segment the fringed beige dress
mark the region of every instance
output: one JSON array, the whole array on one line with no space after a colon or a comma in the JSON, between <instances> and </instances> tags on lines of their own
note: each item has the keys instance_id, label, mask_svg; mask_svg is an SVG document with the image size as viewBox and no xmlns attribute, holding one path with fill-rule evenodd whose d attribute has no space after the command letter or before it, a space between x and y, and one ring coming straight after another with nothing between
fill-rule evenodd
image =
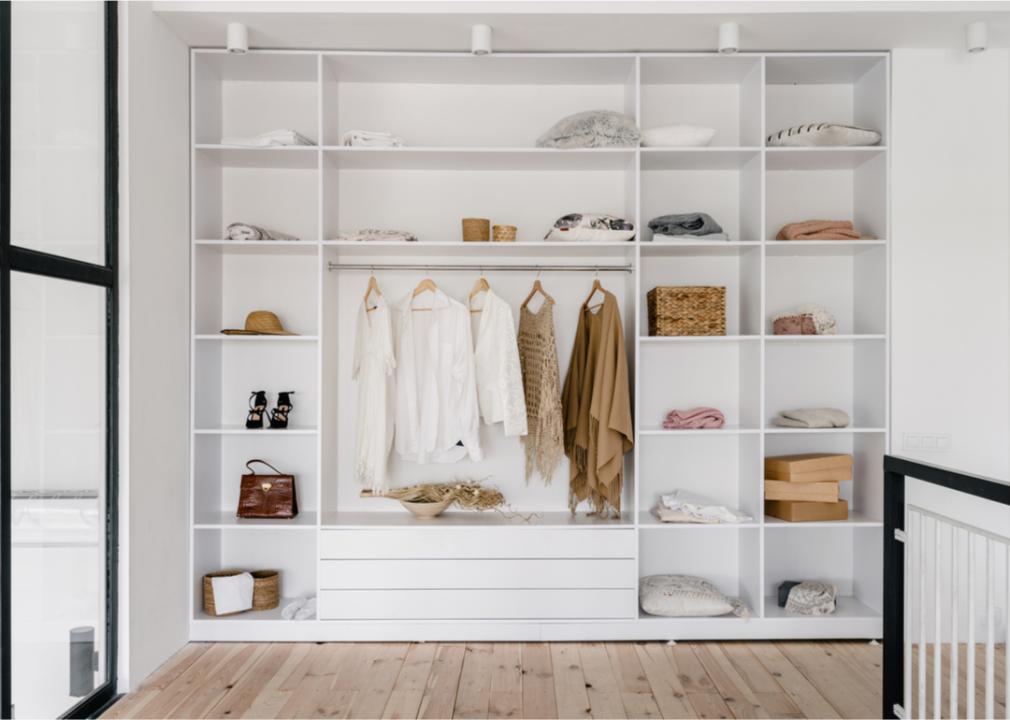
<instances>
[{"instance_id":1,"label":"fringed beige dress","mask_svg":"<svg viewBox=\"0 0 1010 720\"><path fill-rule=\"evenodd\" d=\"M527 484L535 473L540 475L545 484L549 484L564 452L563 418L561 401L559 367L553 317L553 301L547 300L535 314L524 305L521 309L518 333L518 344L526 407L528 433L521 438L525 451L525 477Z\"/></svg>"},{"instance_id":2,"label":"fringed beige dress","mask_svg":"<svg viewBox=\"0 0 1010 720\"><path fill-rule=\"evenodd\" d=\"M569 506L573 513L582 501L588 500L595 514L619 516L623 481L623 457L633 446L633 439L627 359L618 305L614 295L604 290L604 302L596 313L583 304L562 397L565 421L565 450L570 462Z\"/></svg>"}]
</instances>

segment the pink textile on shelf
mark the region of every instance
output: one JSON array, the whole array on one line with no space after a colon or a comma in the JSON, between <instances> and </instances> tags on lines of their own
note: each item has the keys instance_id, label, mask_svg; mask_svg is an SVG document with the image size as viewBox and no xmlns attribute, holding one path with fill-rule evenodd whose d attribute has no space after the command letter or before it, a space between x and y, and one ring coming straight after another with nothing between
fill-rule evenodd
<instances>
[{"instance_id":1,"label":"pink textile on shelf","mask_svg":"<svg viewBox=\"0 0 1010 720\"><path fill-rule=\"evenodd\" d=\"M686 411L676 410L671 410L666 416L663 423L663 428L668 430L677 429L715 429L720 428L724 425L725 419L723 413L717 409L709 407L698 407Z\"/></svg>"}]
</instances>

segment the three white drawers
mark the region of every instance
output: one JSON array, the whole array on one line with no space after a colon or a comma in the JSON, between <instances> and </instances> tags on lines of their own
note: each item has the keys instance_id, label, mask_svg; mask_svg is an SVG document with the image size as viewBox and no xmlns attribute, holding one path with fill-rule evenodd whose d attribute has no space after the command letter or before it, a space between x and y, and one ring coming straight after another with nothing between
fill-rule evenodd
<instances>
[{"instance_id":1,"label":"three white drawers","mask_svg":"<svg viewBox=\"0 0 1010 720\"><path fill-rule=\"evenodd\" d=\"M356 529L322 531L321 544L319 618L332 620L399 619L553 619L630 618L637 613L635 537L631 528L522 528Z\"/></svg>"}]
</instances>

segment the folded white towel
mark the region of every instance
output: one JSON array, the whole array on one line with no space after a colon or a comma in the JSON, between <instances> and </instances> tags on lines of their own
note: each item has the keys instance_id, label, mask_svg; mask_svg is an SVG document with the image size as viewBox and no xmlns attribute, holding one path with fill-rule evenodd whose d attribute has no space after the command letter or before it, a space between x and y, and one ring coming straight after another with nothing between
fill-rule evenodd
<instances>
[{"instance_id":1,"label":"folded white towel","mask_svg":"<svg viewBox=\"0 0 1010 720\"><path fill-rule=\"evenodd\" d=\"M211 578L212 589L216 614L223 615L252 609L254 580L251 574L246 572L231 576L215 577Z\"/></svg>"},{"instance_id":2,"label":"folded white towel","mask_svg":"<svg viewBox=\"0 0 1010 720\"><path fill-rule=\"evenodd\" d=\"M286 620L293 620L298 612L304 605L307 599L305 596L296 598L287 604L286 604L281 613L282 618Z\"/></svg>"},{"instance_id":3,"label":"folded white towel","mask_svg":"<svg viewBox=\"0 0 1010 720\"><path fill-rule=\"evenodd\" d=\"M294 130L286 129L280 129L262 133L253 137L227 136L222 138L221 144L241 147L262 148L296 146L314 146L313 142Z\"/></svg>"},{"instance_id":4,"label":"folded white towel","mask_svg":"<svg viewBox=\"0 0 1010 720\"><path fill-rule=\"evenodd\" d=\"M316 598L313 596L306 599L305 603L302 606L295 614L294 619L298 621L312 620L316 614Z\"/></svg>"},{"instance_id":5,"label":"folded white towel","mask_svg":"<svg viewBox=\"0 0 1010 720\"><path fill-rule=\"evenodd\" d=\"M341 138L341 145L347 146L370 147L399 147L403 145L403 139L388 132L361 130L352 130L343 134Z\"/></svg>"}]
</instances>

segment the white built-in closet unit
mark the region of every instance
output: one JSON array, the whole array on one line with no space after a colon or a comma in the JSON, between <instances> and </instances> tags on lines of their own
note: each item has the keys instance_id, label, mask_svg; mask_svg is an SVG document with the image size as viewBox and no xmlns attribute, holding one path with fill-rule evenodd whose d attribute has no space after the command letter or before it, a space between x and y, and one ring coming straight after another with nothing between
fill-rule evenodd
<instances>
[{"instance_id":1,"label":"white built-in closet unit","mask_svg":"<svg viewBox=\"0 0 1010 720\"><path fill-rule=\"evenodd\" d=\"M888 55L877 53L807 54L614 54L498 55L257 51L241 57L214 49L192 53L192 640L357 639L580 639L878 637L881 633L882 457L888 447ZM605 520L567 513L567 465L561 466L551 485L524 483L522 446L498 427L481 426L484 462L418 466L391 459L393 484L484 477L503 491L516 515L454 512L430 521L415 520L394 501L360 497L353 475L357 391L351 373L355 317L371 265L462 264L468 271L378 270L382 293L395 302L428 273L452 296L463 300L485 265L583 265L585 272L542 271L542 281L553 297L562 377L567 368L579 308L599 266L601 282L618 297L632 372L636 444L627 457L622 517ZM763 516L762 456L807 451L852 452L856 478L842 487L852 512L847 522L790 524ZM533 141L560 117L591 108L633 113L642 127L688 122L718 129L710 148L535 150ZM319 620L287 623L277 610L215 619L202 613L200 577L206 572L229 567L280 569L284 596L318 593ZM727 287L726 337L648 337L645 293L655 285L716 284ZM655 572L700 574L750 606L751 618L665 619L639 613L638 578ZM297 476L302 512L294 521L239 521L234 518L240 476L249 458L262 458ZM741 526L660 525L649 512L659 494L679 486L750 512L756 520ZM882 145L868 148L766 149L764 136L786 126L826 119L880 129ZM639 237L624 243L544 243L543 236L559 215L602 211L635 220ZM772 598L781 580L810 578L833 581L841 596L835 616L787 617ZM645 223L661 213L710 212L732 240L653 244ZM775 231L786 222L819 217L852 220L872 241L775 242ZM836 336L775 337L770 316L804 303L821 303L837 316ZM243 423L250 391L296 390L290 429L246 431ZM776 411L795 406L835 406L849 411L854 425L841 430L792 430L771 425ZM718 406L728 418L724 429L680 432L660 429L665 411L699 405ZM222 135L250 135L278 128L294 128L319 146L259 150L221 147ZM218 333L258 309L274 310L298 337L227 337ZM483 217L520 228L515 244L462 244L462 217ZM301 242L220 241L224 226L239 220L298 235ZM537 272L485 271L492 286L517 311ZM340 148L339 138L348 129L387 130L406 138L407 148ZM414 231L420 243L334 242L337 233L367 226Z\"/></svg>"}]
</instances>

